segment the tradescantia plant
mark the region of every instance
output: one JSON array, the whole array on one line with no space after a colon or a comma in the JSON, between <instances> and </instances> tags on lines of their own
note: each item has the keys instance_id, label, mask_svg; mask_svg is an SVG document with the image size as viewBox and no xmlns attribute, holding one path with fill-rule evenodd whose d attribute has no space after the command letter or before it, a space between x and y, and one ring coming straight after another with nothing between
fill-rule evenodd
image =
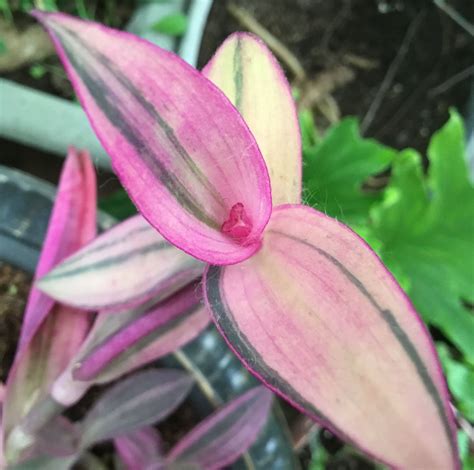
<instances>
[{"instance_id":1,"label":"tradescantia plant","mask_svg":"<svg viewBox=\"0 0 474 470\"><path fill-rule=\"evenodd\" d=\"M111 158L116 173L144 218L176 249L206 264L202 282L206 306L221 333L245 365L264 383L306 414L391 467L411 469L454 469L459 467L453 417L439 362L425 327L398 284L369 247L355 234L340 222L301 204L301 146L295 110L286 81L274 58L259 41L248 35L236 34L227 40L201 74L179 58L129 34L63 15L38 12L34 14L47 28L92 125ZM129 267L146 254L147 245L130 229L125 253L109 256L110 244L86 248L42 280L39 286L51 296L73 305L90 308L118 308L114 297L121 292L111 288L111 266L123 264ZM148 286L122 296L120 302L129 305L145 299L158 283L151 281ZM104 274L101 293L87 281L102 270ZM132 274L139 281L143 276L139 262ZM95 292L92 302L87 300L87 289Z\"/></svg>"},{"instance_id":2,"label":"tradescantia plant","mask_svg":"<svg viewBox=\"0 0 474 470\"><path fill-rule=\"evenodd\" d=\"M34 287L30 292L16 356L5 386L0 383L0 469L70 469L77 460L94 458L87 452L91 446L115 438L119 454L129 455L133 441L139 438L137 452L144 453L142 434L153 433L152 428L141 429L163 420L185 399L194 383L187 373L177 370L148 368L119 381L101 395L81 421L71 422L61 414L81 398L92 385L107 383L176 349L195 337L209 322L196 285L191 283L161 302L161 295L137 308L109 315L105 312L92 316L52 300ZM141 470L156 464L161 468L172 468L176 462L186 462L199 469L201 463L211 462L211 468L218 468L234 461L251 446L266 423L273 395L263 387L256 387L230 403L200 425L165 457L157 450L156 461L150 460L141 466L123 458L127 468ZM62 171L57 194L36 274L36 278L91 239L96 233L96 191L94 170L89 155L71 148ZM88 375L74 373L82 370L81 361L90 351L94 351L91 369L89 360L85 360ZM206 456L209 449L214 449L211 461ZM226 444L231 434L233 438L231 445Z\"/></svg>"}]
</instances>

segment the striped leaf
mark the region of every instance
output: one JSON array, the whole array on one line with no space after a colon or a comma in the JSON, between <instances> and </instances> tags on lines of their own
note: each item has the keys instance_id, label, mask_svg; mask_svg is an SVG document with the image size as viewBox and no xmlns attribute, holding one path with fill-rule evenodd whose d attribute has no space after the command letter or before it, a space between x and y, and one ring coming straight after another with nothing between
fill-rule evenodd
<instances>
[{"instance_id":1,"label":"striped leaf","mask_svg":"<svg viewBox=\"0 0 474 470\"><path fill-rule=\"evenodd\" d=\"M301 139L296 110L289 85L283 71L272 54L260 39L252 35L243 33L234 33L219 48L214 56L202 72L221 89L241 113L253 134L265 159L271 180L273 205L286 203L299 203L301 198L301 174L302 170L301 155Z\"/></svg>"},{"instance_id":2,"label":"striped leaf","mask_svg":"<svg viewBox=\"0 0 474 470\"><path fill-rule=\"evenodd\" d=\"M207 325L210 319L201 300L201 289L196 284L192 284L175 295L140 315L121 315L128 320L122 324L120 328L116 328L105 337L91 346L74 366L73 377L77 380L89 380L100 381L114 371L121 370L125 367L130 367L130 363L138 364L144 361L155 360L179 348L197 336ZM111 325L108 321L100 322L100 327L95 333L101 336L105 327ZM153 345L153 359L146 350Z\"/></svg>"},{"instance_id":3,"label":"striped leaf","mask_svg":"<svg viewBox=\"0 0 474 470\"><path fill-rule=\"evenodd\" d=\"M173 464L180 468L179 464L194 464L198 468L209 470L215 470L223 468L231 464L249 448L256 439L266 423L272 402L272 393L264 387L260 386L250 390L207 418L190 432L172 449L166 459L173 469Z\"/></svg>"},{"instance_id":4,"label":"striped leaf","mask_svg":"<svg viewBox=\"0 0 474 470\"><path fill-rule=\"evenodd\" d=\"M192 284L164 302L146 308L142 307L114 314L104 313L99 314L90 333L73 360L70 361L68 367L52 386L51 394L55 401L65 406L70 406L77 402L93 384L110 382L140 367L156 360L180 348L195 338L210 322L209 312L198 300L201 296L199 287Z\"/></svg>"},{"instance_id":5,"label":"striped leaf","mask_svg":"<svg viewBox=\"0 0 474 470\"><path fill-rule=\"evenodd\" d=\"M235 266L209 267L205 277L206 297L216 324L232 348L251 371L271 388L307 414L339 435L370 453L377 459L397 468L412 469L455 469L458 465L453 419L441 370L434 348L425 328L408 299L377 257L359 237L339 222L304 206L281 206L275 209L266 231L262 250L249 260Z\"/></svg>"},{"instance_id":6,"label":"striped leaf","mask_svg":"<svg viewBox=\"0 0 474 470\"><path fill-rule=\"evenodd\" d=\"M49 31L76 91L96 133L110 156L116 173L142 215L171 243L199 259L215 264L230 264L246 259L258 249L261 235L271 213L271 196L268 172L255 140L240 115L223 94L205 77L176 56L132 35L61 14L36 12L36 16Z\"/></svg>"},{"instance_id":7,"label":"striped leaf","mask_svg":"<svg viewBox=\"0 0 474 470\"><path fill-rule=\"evenodd\" d=\"M160 463L162 458L161 450L160 446L161 442L161 438L157 430L151 426L147 426L126 435L114 439L114 444L121 461L127 470L158 470L166 467Z\"/></svg>"},{"instance_id":8,"label":"striped leaf","mask_svg":"<svg viewBox=\"0 0 474 470\"><path fill-rule=\"evenodd\" d=\"M20 340L20 345L7 381L4 411L3 433L6 457L14 461L23 450L23 441L9 440L11 431L17 426L21 426L23 420L33 407L48 395L50 386L66 368L69 362L79 348L90 327L90 321L88 316L72 308L55 303L33 286L28 300ZM41 276L54 265L92 239L96 231L96 182L92 163L87 153L71 149L66 160L62 171L57 194L35 277Z\"/></svg>"},{"instance_id":9,"label":"striped leaf","mask_svg":"<svg viewBox=\"0 0 474 470\"><path fill-rule=\"evenodd\" d=\"M164 298L203 274L204 264L171 245L141 216L137 215L123 222L104 233L56 267L44 277L38 281L37 286L50 296L64 303L89 310L121 310L134 307L153 298L156 301Z\"/></svg>"},{"instance_id":10,"label":"striped leaf","mask_svg":"<svg viewBox=\"0 0 474 470\"><path fill-rule=\"evenodd\" d=\"M89 412L81 424L80 448L85 449L96 443L115 438L147 425L157 423L173 412L188 394L193 384L191 377L186 372L170 369L159 370L153 369L139 372L118 383L104 393Z\"/></svg>"}]
</instances>

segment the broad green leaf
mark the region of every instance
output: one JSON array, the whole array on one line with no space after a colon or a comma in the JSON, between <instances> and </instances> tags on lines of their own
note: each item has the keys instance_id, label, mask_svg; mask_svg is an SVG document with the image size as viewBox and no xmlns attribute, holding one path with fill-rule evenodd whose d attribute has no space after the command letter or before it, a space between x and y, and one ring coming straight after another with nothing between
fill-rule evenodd
<instances>
[{"instance_id":1,"label":"broad green leaf","mask_svg":"<svg viewBox=\"0 0 474 470\"><path fill-rule=\"evenodd\" d=\"M359 133L357 120L353 118L345 118L341 123L329 130L320 144L313 147L304 149L303 183L304 191L304 199L306 203L327 214L352 225L358 225L365 222L371 205L380 198L380 192L373 190L363 190L363 185L371 176L376 175L386 169L396 155L396 151L385 146L373 140L362 138Z\"/></svg>"},{"instance_id":2,"label":"broad green leaf","mask_svg":"<svg viewBox=\"0 0 474 470\"><path fill-rule=\"evenodd\" d=\"M468 435L462 430L458 430L458 443L462 465L462 470L472 470L474 467L474 456L469 447L470 445L470 439Z\"/></svg>"},{"instance_id":3,"label":"broad green leaf","mask_svg":"<svg viewBox=\"0 0 474 470\"><path fill-rule=\"evenodd\" d=\"M474 246L474 187L469 183L464 153L464 137L462 121L459 115L452 111L449 122L433 136L428 151L430 163L428 174L424 175L420 156L415 151L409 150L401 153L394 162L390 184L386 189L383 202L375 206L371 212L373 224L373 235L379 240L380 246L379 252L387 265L401 282L418 310L427 322L442 330L446 336L465 356L470 363L474 365L474 317L465 302L474 303L474 261L472 257Z\"/></svg>"},{"instance_id":4,"label":"broad green leaf","mask_svg":"<svg viewBox=\"0 0 474 470\"><path fill-rule=\"evenodd\" d=\"M449 385L452 394L456 400L456 405L461 414L470 421L474 421L474 368L468 364L464 364L454 359L451 355L448 348L445 344L439 343L437 346L438 351Z\"/></svg>"}]
</instances>

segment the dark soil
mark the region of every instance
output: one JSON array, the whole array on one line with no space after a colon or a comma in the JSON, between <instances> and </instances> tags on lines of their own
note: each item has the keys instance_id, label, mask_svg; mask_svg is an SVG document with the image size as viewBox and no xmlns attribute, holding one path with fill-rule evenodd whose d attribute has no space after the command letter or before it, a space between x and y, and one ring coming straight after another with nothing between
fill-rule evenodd
<instances>
[{"instance_id":1,"label":"dark soil","mask_svg":"<svg viewBox=\"0 0 474 470\"><path fill-rule=\"evenodd\" d=\"M23 271L0 261L0 382L5 383L7 375L13 361L19 336L23 314L26 305L26 301L32 280L31 276Z\"/></svg>"},{"instance_id":2,"label":"dark soil","mask_svg":"<svg viewBox=\"0 0 474 470\"><path fill-rule=\"evenodd\" d=\"M354 76L347 84L335 87L331 94L342 116L355 114L363 120L398 53L402 56L380 104L370 122L366 121L365 134L397 148L409 146L424 152L430 135L446 121L449 106L456 106L462 113L466 108L474 70L469 73L474 55L474 40L467 32L454 22L430 0L338 0L329 2L325 0L233 0L233 4L242 7L289 48L301 63L311 81L342 66L351 70ZM202 67L227 35L243 28L227 10L228 1L215 1L205 33L199 63ZM471 0L452 0L448 3L473 23L474 11ZM316 117L321 126L327 125L316 106ZM399 52L405 39L407 52ZM464 79L459 78L458 74L466 70ZM357 64L353 60L355 55Z\"/></svg>"}]
</instances>

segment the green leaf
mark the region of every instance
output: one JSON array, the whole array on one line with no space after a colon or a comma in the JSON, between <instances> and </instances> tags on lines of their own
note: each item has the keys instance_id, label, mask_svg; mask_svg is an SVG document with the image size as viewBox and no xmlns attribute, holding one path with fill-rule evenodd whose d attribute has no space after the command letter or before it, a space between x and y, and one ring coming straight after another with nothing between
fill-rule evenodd
<instances>
[{"instance_id":1,"label":"green leaf","mask_svg":"<svg viewBox=\"0 0 474 470\"><path fill-rule=\"evenodd\" d=\"M39 79L43 77L46 73L47 72L45 67L44 66L40 64L35 64L37 65L32 65L29 70L30 75L34 78L37 79Z\"/></svg>"},{"instance_id":2,"label":"green leaf","mask_svg":"<svg viewBox=\"0 0 474 470\"><path fill-rule=\"evenodd\" d=\"M176 13L165 16L160 20L152 26L152 29L157 32L171 36L182 36L186 31L188 23L188 20L186 16L180 13Z\"/></svg>"},{"instance_id":3,"label":"green leaf","mask_svg":"<svg viewBox=\"0 0 474 470\"><path fill-rule=\"evenodd\" d=\"M99 201L99 208L103 211L109 214L115 218L119 220L123 220L133 215L137 212L135 207L129 198L125 191L120 189L109 195L101 198Z\"/></svg>"},{"instance_id":4,"label":"green leaf","mask_svg":"<svg viewBox=\"0 0 474 470\"><path fill-rule=\"evenodd\" d=\"M470 470L474 469L474 455L470 448L470 439L466 432L462 430L458 430L458 442L459 452L462 463L462 470Z\"/></svg>"},{"instance_id":5,"label":"green leaf","mask_svg":"<svg viewBox=\"0 0 474 470\"><path fill-rule=\"evenodd\" d=\"M401 152L393 163L392 178L385 192L383 201L372 208L372 234L379 242L379 252L387 265L401 282L426 322L435 326L461 351L470 363L474 364L474 316L465 302L474 303L474 264L472 256L474 249L474 188L469 181L465 156L463 123L459 115L453 111L447 124L432 137L428 151L430 164L428 174L423 173L420 154L412 150Z\"/></svg>"},{"instance_id":6,"label":"green leaf","mask_svg":"<svg viewBox=\"0 0 474 470\"><path fill-rule=\"evenodd\" d=\"M4 39L3 41L0 37L0 54L4 54L7 50L6 43L5 45Z\"/></svg>"},{"instance_id":7,"label":"green leaf","mask_svg":"<svg viewBox=\"0 0 474 470\"><path fill-rule=\"evenodd\" d=\"M360 137L357 120L353 118L346 118L337 125L329 130L320 144L313 147L304 149L304 157L303 180L305 190L304 194L305 202L319 210L350 224L355 225L365 224L371 205L380 198L380 191L370 190L363 190L363 185L370 177L379 173L386 169L394 158L397 152L373 140Z\"/></svg>"},{"instance_id":8,"label":"green leaf","mask_svg":"<svg viewBox=\"0 0 474 470\"><path fill-rule=\"evenodd\" d=\"M456 406L463 416L470 421L474 421L474 368L468 364L464 364L454 359L450 353L449 348L444 344L438 342L437 348L449 385L450 390L456 401Z\"/></svg>"}]
</instances>

